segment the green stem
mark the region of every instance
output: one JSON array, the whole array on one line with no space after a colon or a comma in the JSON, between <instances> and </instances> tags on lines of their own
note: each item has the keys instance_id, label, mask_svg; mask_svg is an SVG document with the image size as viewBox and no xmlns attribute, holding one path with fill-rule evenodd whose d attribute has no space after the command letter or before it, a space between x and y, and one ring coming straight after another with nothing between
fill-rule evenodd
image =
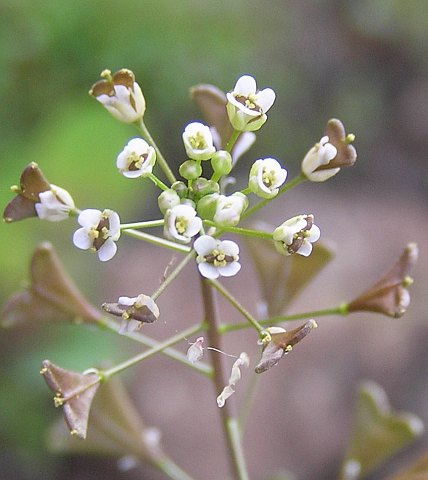
<instances>
[{"instance_id":1,"label":"green stem","mask_svg":"<svg viewBox=\"0 0 428 480\"><path fill-rule=\"evenodd\" d=\"M239 137L241 133L240 131L234 130L226 146L226 151L230 153L234 145Z\"/></svg>"},{"instance_id":2,"label":"green stem","mask_svg":"<svg viewBox=\"0 0 428 480\"><path fill-rule=\"evenodd\" d=\"M210 220L203 220L204 224L215 227L217 229L221 232L227 232L253 237L265 239L272 240L272 233L264 232L256 230L239 227L231 227L219 226L214 222Z\"/></svg>"},{"instance_id":3,"label":"green stem","mask_svg":"<svg viewBox=\"0 0 428 480\"><path fill-rule=\"evenodd\" d=\"M234 405L233 398L227 400L226 404L219 410L222 420L222 424L226 442L226 447L230 465L234 480L249 480L247 469L245 464L240 433L239 433L235 416L232 412ZM218 309L215 293L209 280L201 277L201 283L202 295L207 326L207 334L209 344L221 350L221 337L218 332L218 324L219 320ZM211 360L214 373L214 384L217 395L221 392L226 384L226 377L224 373L223 362L223 355L211 355Z\"/></svg>"},{"instance_id":4,"label":"green stem","mask_svg":"<svg viewBox=\"0 0 428 480\"><path fill-rule=\"evenodd\" d=\"M164 157L149 132L142 118L138 123L138 127L140 128L142 134L151 146L155 149L157 157L157 162L160 166L162 170L170 182L171 183L175 183L176 179L173 173Z\"/></svg>"},{"instance_id":5,"label":"green stem","mask_svg":"<svg viewBox=\"0 0 428 480\"><path fill-rule=\"evenodd\" d=\"M192 250L177 266L165 279L158 288L152 295L151 298L155 301L161 294L178 275L194 256L195 252Z\"/></svg>"},{"instance_id":6,"label":"green stem","mask_svg":"<svg viewBox=\"0 0 428 480\"><path fill-rule=\"evenodd\" d=\"M241 193L245 195L250 195L248 194L252 193L252 190L248 187L246 188L242 190L241 189Z\"/></svg>"},{"instance_id":7,"label":"green stem","mask_svg":"<svg viewBox=\"0 0 428 480\"><path fill-rule=\"evenodd\" d=\"M333 315L337 315L346 316L348 311L346 310L347 304L342 304L338 306L328 309L314 311L301 313L282 316L271 317L271 318L260 321L260 325L268 325L270 326L278 323L302 319L310 318ZM223 324L219 325L219 330L220 334L223 334L232 331L248 328L248 323L242 323L240 324Z\"/></svg>"},{"instance_id":8,"label":"green stem","mask_svg":"<svg viewBox=\"0 0 428 480\"><path fill-rule=\"evenodd\" d=\"M148 178L159 188L164 191L169 189L170 188L157 177L152 173L151 173L146 177Z\"/></svg>"},{"instance_id":9,"label":"green stem","mask_svg":"<svg viewBox=\"0 0 428 480\"><path fill-rule=\"evenodd\" d=\"M260 375L251 375L250 380L244 395L244 401L240 409L239 417L238 418L238 422L242 435L244 434L246 425L255 396L256 389L259 383Z\"/></svg>"},{"instance_id":10,"label":"green stem","mask_svg":"<svg viewBox=\"0 0 428 480\"><path fill-rule=\"evenodd\" d=\"M222 294L225 299L241 313L256 330L260 333L264 331L264 329L258 321L248 312L230 292L221 285L221 283L216 280L209 280L209 282L218 292ZM219 332L223 333L220 329Z\"/></svg>"},{"instance_id":11,"label":"green stem","mask_svg":"<svg viewBox=\"0 0 428 480\"><path fill-rule=\"evenodd\" d=\"M193 363L188 360L186 355L175 349L170 347L168 347L160 352L171 358L178 361L183 364L196 370L210 378L212 377L212 368L203 362ZM132 332L125 332L123 335L148 347L153 348L158 348L159 342L139 332L134 331ZM98 322L99 328L104 328L115 333L118 331L118 325L116 321L106 317L102 317ZM200 325L200 330L204 330L204 324Z\"/></svg>"},{"instance_id":12,"label":"green stem","mask_svg":"<svg viewBox=\"0 0 428 480\"><path fill-rule=\"evenodd\" d=\"M200 323L178 333L163 342L158 343L156 347L153 347L109 369L100 372L102 378L108 381L112 376L129 368L165 349L183 340L183 338L191 336L200 331L202 327Z\"/></svg>"},{"instance_id":13,"label":"green stem","mask_svg":"<svg viewBox=\"0 0 428 480\"><path fill-rule=\"evenodd\" d=\"M160 219L158 220L146 221L133 223L121 224L120 227L121 230L128 229L133 229L148 228L162 226L164 225L164 219Z\"/></svg>"},{"instance_id":14,"label":"green stem","mask_svg":"<svg viewBox=\"0 0 428 480\"><path fill-rule=\"evenodd\" d=\"M290 190L306 180L306 177L301 173L293 179L283 185L280 189L278 193L274 198L270 199L266 199L262 201L250 208L241 216L241 220L248 217L266 205L273 200L277 198L284 193Z\"/></svg>"},{"instance_id":15,"label":"green stem","mask_svg":"<svg viewBox=\"0 0 428 480\"><path fill-rule=\"evenodd\" d=\"M183 253L188 253L192 250L190 247L183 245L152 235L148 234L144 232L140 232L132 229L126 229L122 232L127 235L137 239L144 240L155 245L159 246L173 250Z\"/></svg>"},{"instance_id":16,"label":"green stem","mask_svg":"<svg viewBox=\"0 0 428 480\"><path fill-rule=\"evenodd\" d=\"M163 454L159 459L152 461L155 467L157 468L170 478L173 480L195 480L191 477L184 471L169 457Z\"/></svg>"}]
</instances>

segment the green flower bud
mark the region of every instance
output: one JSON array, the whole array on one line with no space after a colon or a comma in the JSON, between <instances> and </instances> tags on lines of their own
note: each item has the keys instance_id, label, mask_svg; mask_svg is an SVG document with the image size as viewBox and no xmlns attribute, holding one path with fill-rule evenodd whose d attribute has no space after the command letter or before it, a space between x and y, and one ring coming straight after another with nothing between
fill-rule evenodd
<instances>
[{"instance_id":1,"label":"green flower bud","mask_svg":"<svg viewBox=\"0 0 428 480\"><path fill-rule=\"evenodd\" d=\"M203 196L215 193L219 193L220 188L217 182L210 180L205 179L207 178L200 177L193 182L192 187L193 193L196 200L203 197Z\"/></svg>"},{"instance_id":2,"label":"green flower bud","mask_svg":"<svg viewBox=\"0 0 428 480\"><path fill-rule=\"evenodd\" d=\"M159 208L163 215L165 215L166 211L174 207L175 206L180 204L180 198L176 191L172 189L169 189L164 191L159 195L158 200L158 204Z\"/></svg>"},{"instance_id":3,"label":"green flower bud","mask_svg":"<svg viewBox=\"0 0 428 480\"><path fill-rule=\"evenodd\" d=\"M211 193L213 194L206 195L202 198L201 198L197 204L197 212L200 217L205 220L213 220L215 214L217 209L217 202L220 197L219 193Z\"/></svg>"},{"instance_id":4,"label":"green flower bud","mask_svg":"<svg viewBox=\"0 0 428 480\"><path fill-rule=\"evenodd\" d=\"M186 198L183 198L180 203L183 205L187 205L192 207L192 208L196 210L196 205L194 201L190 199Z\"/></svg>"},{"instance_id":5,"label":"green flower bud","mask_svg":"<svg viewBox=\"0 0 428 480\"><path fill-rule=\"evenodd\" d=\"M202 172L202 168L199 162L192 160L186 160L179 168L179 172L182 177L188 180L192 180L196 179L201 176Z\"/></svg>"},{"instance_id":6,"label":"green flower bud","mask_svg":"<svg viewBox=\"0 0 428 480\"><path fill-rule=\"evenodd\" d=\"M173 183L171 187L174 191L176 191L178 195L180 198L184 198L187 196L188 192L188 188L184 182L180 181L177 181Z\"/></svg>"},{"instance_id":7,"label":"green flower bud","mask_svg":"<svg viewBox=\"0 0 428 480\"><path fill-rule=\"evenodd\" d=\"M232 169L232 158L229 152L222 150L218 150L213 156L211 160L211 164L213 169L215 173L221 176L226 175L230 173Z\"/></svg>"}]
</instances>

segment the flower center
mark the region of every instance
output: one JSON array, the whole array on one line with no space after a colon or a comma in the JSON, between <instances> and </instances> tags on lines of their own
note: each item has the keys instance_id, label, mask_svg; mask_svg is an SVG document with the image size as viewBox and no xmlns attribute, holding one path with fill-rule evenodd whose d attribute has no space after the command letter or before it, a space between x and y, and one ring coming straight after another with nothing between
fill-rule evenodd
<instances>
[{"instance_id":1,"label":"flower center","mask_svg":"<svg viewBox=\"0 0 428 480\"><path fill-rule=\"evenodd\" d=\"M206 142L204 136L201 132L196 132L194 135L189 138L189 142L193 149L200 150L202 150L206 148Z\"/></svg>"},{"instance_id":2,"label":"flower center","mask_svg":"<svg viewBox=\"0 0 428 480\"><path fill-rule=\"evenodd\" d=\"M186 232L188 224L188 222L186 218L184 217L177 217L176 221L175 222L175 227L178 233L182 235Z\"/></svg>"},{"instance_id":3,"label":"flower center","mask_svg":"<svg viewBox=\"0 0 428 480\"><path fill-rule=\"evenodd\" d=\"M257 104L257 95L255 94L249 94L248 97L241 95L237 94L236 96L235 94L235 99L240 103L251 110L257 111L261 113L261 109Z\"/></svg>"},{"instance_id":4,"label":"flower center","mask_svg":"<svg viewBox=\"0 0 428 480\"><path fill-rule=\"evenodd\" d=\"M108 217L102 216L100 221L97 227L92 227L88 233L89 237L93 240L93 247L97 252L101 248L109 236L109 221Z\"/></svg>"},{"instance_id":5,"label":"flower center","mask_svg":"<svg viewBox=\"0 0 428 480\"><path fill-rule=\"evenodd\" d=\"M136 152L132 152L128 157L127 162L128 165L127 168L129 171L136 171L141 169L143 164L147 158L147 154L138 155Z\"/></svg>"},{"instance_id":6,"label":"flower center","mask_svg":"<svg viewBox=\"0 0 428 480\"><path fill-rule=\"evenodd\" d=\"M307 222L307 225L301 230L293 235L293 240L291 244L286 246L287 251L291 254L296 253L304 243L306 239L310 236L310 230L313 224L313 219L310 215L304 218Z\"/></svg>"},{"instance_id":7,"label":"flower center","mask_svg":"<svg viewBox=\"0 0 428 480\"><path fill-rule=\"evenodd\" d=\"M263 183L265 186L269 188L270 187L275 183L276 175L274 170L269 170L263 169L262 178Z\"/></svg>"},{"instance_id":8,"label":"flower center","mask_svg":"<svg viewBox=\"0 0 428 480\"><path fill-rule=\"evenodd\" d=\"M226 263L231 263L236 260L235 256L228 255L222 251L218 250L219 249L214 249L209 255L205 256L205 261L208 263L212 264L216 267L224 267L228 264Z\"/></svg>"}]
</instances>

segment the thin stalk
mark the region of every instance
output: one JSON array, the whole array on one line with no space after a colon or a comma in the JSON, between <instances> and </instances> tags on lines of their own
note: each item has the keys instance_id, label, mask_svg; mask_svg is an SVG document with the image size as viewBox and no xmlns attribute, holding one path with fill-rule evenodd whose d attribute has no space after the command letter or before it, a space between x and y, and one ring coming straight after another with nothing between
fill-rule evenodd
<instances>
[{"instance_id":1,"label":"thin stalk","mask_svg":"<svg viewBox=\"0 0 428 480\"><path fill-rule=\"evenodd\" d=\"M274 198L270 199L266 199L262 201L250 208L241 216L241 220L248 217L266 205L273 200L279 197L279 196L295 187L304 181L307 178L301 173L290 181L284 184L279 190L278 194Z\"/></svg>"},{"instance_id":2,"label":"thin stalk","mask_svg":"<svg viewBox=\"0 0 428 480\"><path fill-rule=\"evenodd\" d=\"M264 232L256 230L239 227L235 227L219 226L214 222L210 220L203 220L204 224L210 226L216 227L220 232L227 232L253 237L265 239L272 240L272 233Z\"/></svg>"},{"instance_id":3,"label":"thin stalk","mask_svg":"<svg viewBox=\"0 0 428 480\"><path fill-rule=\"evenodd\" d=\"M239 137L241 133L240 131L234 130L226 146L226 151L230 153L234 145Z\"/></svg>"},{"instance_id":4,"label":"thin stalk","mask_svg":"<svg viewBox=\"0 0 428 480\"><path fill-rule=\"evenodd\" d=\"M264 329L261 325L240 303L230 292L221 285L221 283L215 280L209 280L209 282L218 292L222 294L224 298L242 314L248 321L260 334ZM220 333L224 333L224 332L219 329Z\"/></svg>"},{"instance_id":5,"label":"thin stalk","mask_svg":"<svg viewBox=\"0 0 428 480\"><path fill-rule=\"evenodd\" d=\"M150 134L142 118L138 123L138 126L142 134L151 146L155 149L156 153L157 162L161 168L167 178L171 184L175 182L176 179L166 160L159 149L154 140Z\"/></svg>"},{"instance_id":6,"label":"thin stalk","mask_svg":"<svg viewBox=\"0 0 428 480\"><path fill-rule=\"evenodd\" d=\"M235 480L249 480L248 474L243 453L241 438L233 410L233 399L229 399L226 403L219 411L222 420L222 424L226 442L226 446L231 470ZM218 325L219 321L218 308L214 290L208 280L201 277L201 286L206 320L208 328L207 333L209 344L213 345L222 350L221 337L218 332ZM211 355L211 360L214 373L214 385L217 394L222 391L226 383L226 379L223 367L223 355Z\"/></svg>"},{"instance_id":7,"label":"thin stalk","mask_svg":"<svg viewBox=\"0 0 428 480\"><path fill-rule=\"evenodd\" d=\"M195 252L192 250L177 266L166 278L152 295L151 298L155 301L161 294L170 284L178 275L194 256Z\"/></svg>"},{"instance_id":8,"label":"thin stalk","mask_svg":"<svg viewBox=\"0 0 428 480\"><path fill-rule=\"evenodd\" d=\"M157 468L170 478L173 480L195 480L184 471L169 457L163 454L159 459L153 460L152 462L156 468Z\"/></svg>"},{"instance_id":9,"label":"thin stalk","mask_svg":"<svg viewBox=\"0 0 428 480\"><path fill-rule=\"evenodd\" d=\"M163 349L161 353L187 366L192 368L210 378L213 376L212 368L208 365L202 362L193 363L188 360L186 355L179 351L168 346L167 348ZM159 342L139 332L126 332L122 335L151 348L155 348L159 346ZM99 320L98 325L101 327L116 333L117 333L118 329L117 321L104 317ZM204 327L202 323L200 326L202 331Z\"/></svg>"},{"instance_id":10,"label":"thin stalk","mask_svg":"<svg viewBox=\"0 0 428 480\"><path fill-rule=\"evenodd\" d=\"M347 314L346 308L347 304L342 304L338 306L328 309L300 313L282 316L273 317L259 321L260 325L272 325L278 323L302 319L310 318L333 315L337 315L346 316ZM222 334L232 331L248 328L248 323L242 323L240 324L223 324L219 325L219 332Z\"/></svg>"},{"instance_id":11,"label":"thin stalk","mask_svg":"<svg viewBox=\"0 0 428 480\"><path fill-rule=\"evenodd\" d=\"M157 346L145 351L109 369L100 372L103 379L108 380L114 375L135 365L161 351L183 340L183 338L191 336L199 332L202 328L201 324L196 324L162 342L158 343Z\"/></svg>"},{"instance_id":12,"label":"thin stalk","mask_svg":"<svg viewBox=\"0 0 428 480\"><path fill-rule=\"evenodd\" d=\"M146 177L148 178L159 188L164 191L169 189L169 187L164 183L156 176L152 173L151 173Z\"/></svg>"},{"instance_id":13,"label":"thin stalk","mask_svg":"<svg viewBox=\"0 0 428 480\"><path fill-rule=\"evenodd\" d=\"M183 253L188 253L192 250L190 247L173 242L159 237L132 229L124 229L123 233L134 238L147 241L149 243Z\"/></svg>"},{"instance_id":14,"label":"thin stalk","mask_svg":"<svg viewBox=\"0 0 428 480\"><path fill-rule=\"evenodd\" d=\"M121 230L128 229L153 228L152 227L164 226L164 219L160 219L158 220L146 221L131 223L121 224L120 227Z\"/></svg>"},{"instance_id":15,"label":"thin stalk","mask_svg":"<svg viewBox=\"0 0 428 480\"><path fill-rule=\"evenodd\" d=\"M244 401L240 409L238 420L238 423L242 434L244 434L246 425L250 412L255 396L255 392L257 387L259 383L260 375L252 375L250 378L250 382L245 392Z\"/></svg>"}]
</instances>

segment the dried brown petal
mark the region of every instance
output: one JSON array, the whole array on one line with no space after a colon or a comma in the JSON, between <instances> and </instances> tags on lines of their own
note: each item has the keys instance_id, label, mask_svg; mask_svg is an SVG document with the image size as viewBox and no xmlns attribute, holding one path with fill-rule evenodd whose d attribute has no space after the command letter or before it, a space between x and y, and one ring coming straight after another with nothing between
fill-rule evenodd
<instances>
[{"instance_id":1,"label":"dried brown petal","mask_svg":"<svg viewBox=\"0 0 428 480\"><path fill-rule=\"evenodd\" d=\"M85 299L65 271L55 251L50 243L44 242L37 247L32 256L30 267L31 284L28 288L11 296L4 304L0 314L2 321L2 326L9 327L19 325L28 321L31 322L44 320L88 322L95 322L103 315Z\"/></svg>"},{"instance_id":2,"label":"dried brown petal","mask_svg":"<svg viewBox=\"0 0 428 480\"><path fill-rule=\"evenodd\" d=\"M295 345L305 338L313 329L317 327L317 323L313 320L309 320L308 322L292 330L288 331L280 327L270 327L266 330L270 333L271 340L263 347L262 357L255 369L255 373L262 373L276 365L283 356L291 351Z\"/></svg>"},{"instance_id":3,"label":"dried brown petal","mask_svg":"<svg viewBox=\"0 0 428 480\"><path fill-rule=\"evenodd\" d=\"M4 210L3 217L4 221L8 223L37 215L34 205L40 201L39 194L51 189L51 187L36 163L32 162L23 171L20 178L20 187L13 187L12 190L18 195L13 199L11 200Z\"/></svg>"},{"instance_id":4,"label":"dried brown petal","mask_svg":"<svg viewBox=\"0 0 428 480\"><path fill-rule=\"evenodd\" d=\"M41 373L50 389L55 393L54 400L55 406L63 406L64 417L69 428L71 434L82 439L86 438L89 414L93 398L100 384L101 376L94 372L83 374L67 370L52 364L49 360L45 360L42 364Z\"/></svg>"},{"instance_id":5,"label":"dried brown petal","mask_svg":"<svg viewBox=\"0 0 428 480\"><path fill-rule=\"evenodd\" d=\"M351 142L355 139L352 134L347 135L344 127L341 121L337 119L330 119L325 129L325 133L329 138L329 142L337 148L337 156L327 164L318 168L317 170L337 168L352 166L355 162L357 158L357 153Z\"/></svg>"},{"instance_id":6,"label":"dried brown petal","mask_svg":"<svg viewBox=\"0 0 428 480\"><path fill-rule=\"evenodd\" d=\"M409 275L418 258L418 246L414 243L409 243L404 250L399 260L378 282L347 305L347 312L366 311L380 313L396 318L401 317L405 312L409 304L410 298L407 288L413 281Z\"/></svg>"}]
</instances>

